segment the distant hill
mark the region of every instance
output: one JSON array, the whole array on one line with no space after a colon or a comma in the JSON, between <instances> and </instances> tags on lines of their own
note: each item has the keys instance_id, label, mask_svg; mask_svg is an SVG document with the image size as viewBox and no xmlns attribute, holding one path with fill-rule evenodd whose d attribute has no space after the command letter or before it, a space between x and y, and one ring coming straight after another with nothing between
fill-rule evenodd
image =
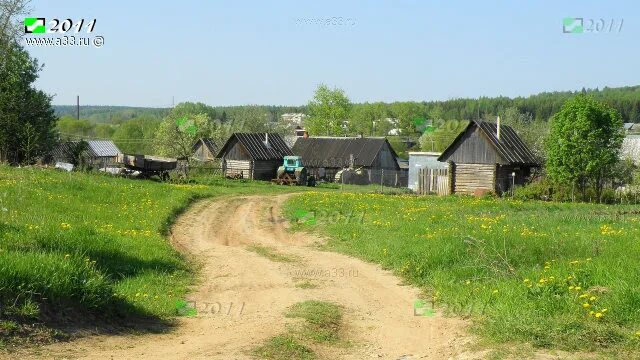
<instances>
[{"instance_id":1,"label":"distant hill","mask_svg":"<svg viewBox=\"0 0 640 360\"><path fill-rule=\"evenodd\" d=\"M165 108L138 107L118 106L91 106L80 106L80 118L89 120L96 123L112 123L114 119L118 122L117 120L124 121L139 117L148 117L160 119L168 113L169 109ZM76 117L76 105L54 105L53 107L56 114L60 117L67 116Z\"/></svg>"},{"instance_id":2,"label":"distant hill","mask_svg":"<svg viewBox=\"0 0 640 360\"><path fill-rule=\"evenodd\" d=\"M529 113L536 119L548 120L553 114L557 112L565 101L583 91L608 104L620 111L625 122L633 122L640 123L640 86L629 86L625 87L596 89L584 89L577 91L544 92L526 97L489 97L453 99L442 101L428 101L418 102L424 110L425 115L435 112L441 114L443 119L473 119L498 114L501 110L511 107L517 107L520 112ZM122 106L80 106L80 117L98 123L107 123L124 121L138 117L147 117L160 119L168 113L169 108L131 107ZM290 106L262 106L269 114L278 115L287 112L306 112L306 105L296 107ZM58 116L76 116L76 108L72 105L58 105L53 107ZM245 106L215 106L215 113L219 115L225 113L232 114L242 110Z\"/></svg>"}]
</instances>

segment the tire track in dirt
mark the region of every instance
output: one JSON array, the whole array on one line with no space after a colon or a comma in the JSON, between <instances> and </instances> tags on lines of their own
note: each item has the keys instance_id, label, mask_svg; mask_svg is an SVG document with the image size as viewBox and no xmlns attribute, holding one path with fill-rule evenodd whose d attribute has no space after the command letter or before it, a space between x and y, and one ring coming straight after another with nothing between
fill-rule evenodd
<instances>
[{"instance_id":1,"label":"tire track in dirt","mask_svg":"<svg viewBox=\"0 0 640 360\"><path fill-rule=\"evenodd\" d=\"M199 202L178 219L172 230L171 240L180 251L201 265L198 284L186 299L197 302L198 316L178 318L179 326L169 333L132 336L97 336L40 348L37 358L102 359L251 359L250 351L270 337L285 332L288 325L297 321L283 316L288 307L303 300L325 300L344 306L344 338L353 341L353 347L319 347L314 349L322 358L357 359L370 358L393 359L458 359L481 358L465 349L474 340L466 332L467 322L454 318L414 316L412 305L418 294L417 288L400 285L401 280L379 267L348 256L319 250L310 245L323 240L313 235L287 232L285 223L279 220L280 207L288 195L223 198ZM296 256L296 262L275 262L248 250L246 245L260 245L272 247L279 253ZM202 312L204 302L222 305L222 310L214 314ZM317 288L304 289L294 286L301 281L311 281Z\"/></svg>"}]
</instances>

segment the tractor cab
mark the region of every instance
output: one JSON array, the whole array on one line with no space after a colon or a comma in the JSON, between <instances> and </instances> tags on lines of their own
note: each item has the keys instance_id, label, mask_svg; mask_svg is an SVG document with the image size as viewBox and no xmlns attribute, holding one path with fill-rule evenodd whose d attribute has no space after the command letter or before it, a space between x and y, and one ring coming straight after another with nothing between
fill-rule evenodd
<instances>
[{"instance_id":1,"label":"tractor cab","mask_svg":"<svg viewBox=\"0 0 640 360\"><path fill-rule=\"evenodd\" d=\"M303 167L302 162L302 158L299 156L285 156L284 159L284 166L286 171L288 172L292 172L296 170L296 168L300 168Z\"/></svg>"}]
</instances>

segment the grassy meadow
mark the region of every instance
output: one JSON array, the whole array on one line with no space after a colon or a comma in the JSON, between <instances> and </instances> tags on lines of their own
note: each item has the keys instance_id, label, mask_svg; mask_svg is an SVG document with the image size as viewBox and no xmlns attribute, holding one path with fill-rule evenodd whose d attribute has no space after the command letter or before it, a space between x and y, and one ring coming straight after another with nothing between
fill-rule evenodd
<instances>
[{"instance_id":1,"label":"grassy meadow","mask_svg":"<svg viewBox=\"0 0 640 360\"><path fill-rule=\"evenodd\" d=\"M0 340L18 332L20 324L93 314L127 318L131 315L162 319L176 314L175 302L184 296L195 275L194 269L171 245L167 239L168 230L175 217L195 199L220 195L293 191L288 187L273 186L267 183L208 179L206 184L173 184L142 180L133 180L98 174L69 173L37 168L20 169L0 166Z\"/></svg>"},{"instance_id":2,"label":"grassy meadow","mask_svg":"<svg viewBox=\"0 0 640 360\"><path fill-rule=\"evenodd\" d=\"M297 230L317 231L330 236L327 248L378 263L424 290L424 299L434 303L436 310L473 319L474 330L490 343L526 342L536 347L557 349L636 354L640 346L640 208L633 206L531 202L502 199L451 196L447 197L328 192L308 192L292 197L286 204L285 211Z\"/></svg>"}]
</instances>

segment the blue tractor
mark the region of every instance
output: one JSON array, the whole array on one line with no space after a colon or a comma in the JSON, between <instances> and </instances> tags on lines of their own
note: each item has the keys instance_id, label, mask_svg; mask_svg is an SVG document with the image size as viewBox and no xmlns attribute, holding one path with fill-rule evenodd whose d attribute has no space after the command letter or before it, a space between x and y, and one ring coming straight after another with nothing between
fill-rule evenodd
<instances>
[{"instance_id":1,"label":"blue tractor","mask_svg":"<svg viewBox=\"0 0 640 360\"><path fill-rule=\"evenodd\" d=\"M278 168L276 179L271 180L275 183L283 185L298 185L315 186L315 177L308 174L308 170L303 165L301 156L285 156L284 158L283 165Z\"/></svg>"}]
</instances>

